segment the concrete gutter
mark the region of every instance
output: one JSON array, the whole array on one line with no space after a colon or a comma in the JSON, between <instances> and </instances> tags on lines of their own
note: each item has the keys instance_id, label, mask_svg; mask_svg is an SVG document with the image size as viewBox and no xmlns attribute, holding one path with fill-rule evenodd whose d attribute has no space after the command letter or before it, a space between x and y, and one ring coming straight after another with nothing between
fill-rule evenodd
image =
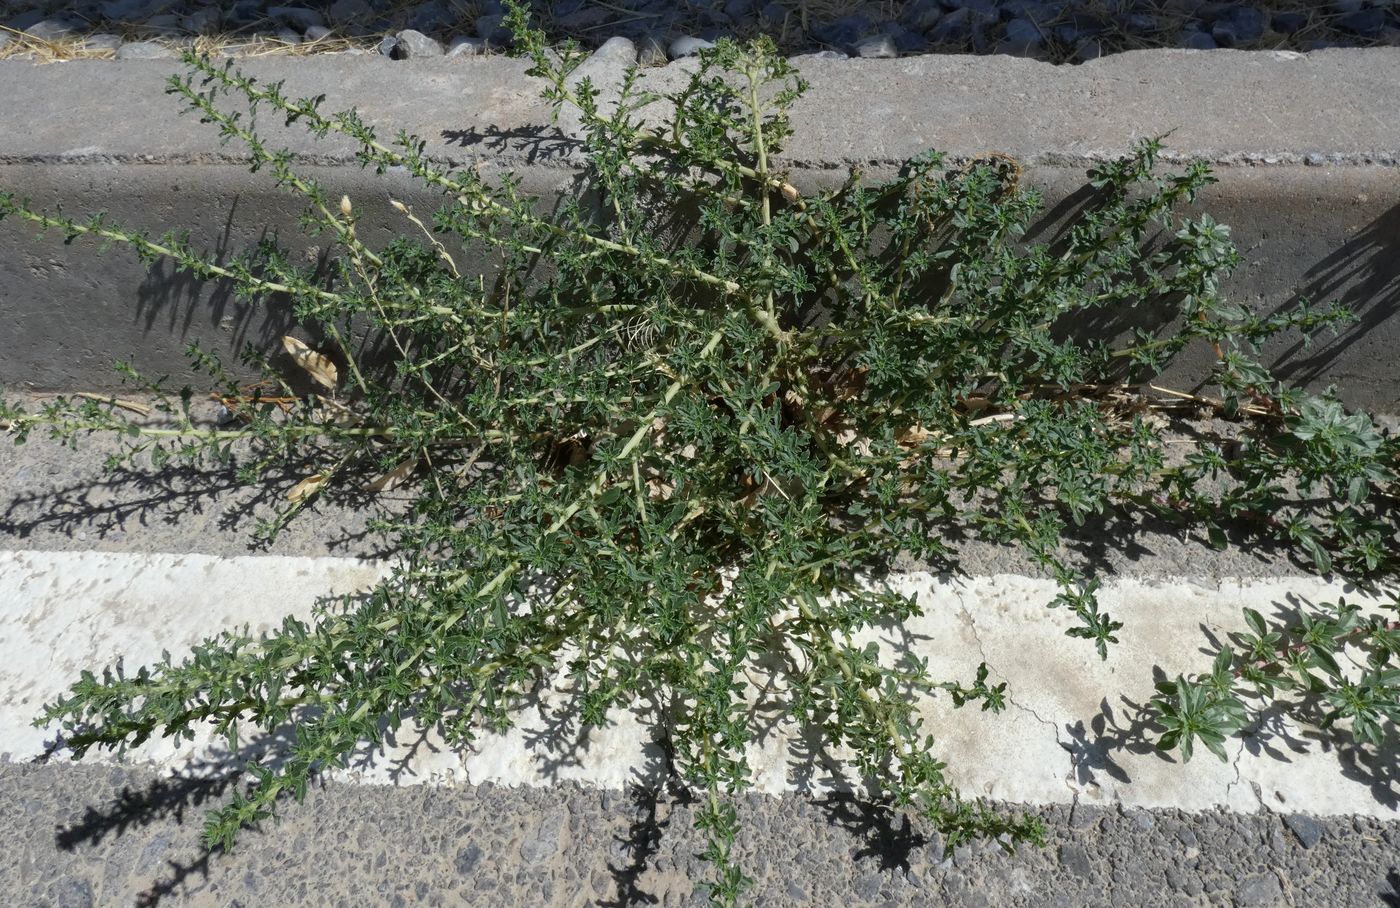
<instances>
[{"instance_id":1,"label":"concrete gutter","mask_svg":"<svg viewBox=\"0 0 1400 908\"><path fill-rule=\"evenodd\" d=\"M1009 707L999 714L957 709L942 695L921 706L930 733L962 792L996 801L1039 805L1080 803L1191 810L1284 811L1400 818L1383 752L1352 746L1348 737L1295 726L1276 716L1248 735L1228 740L1229 763L1202 751L1187 765L1147 747L1142 716L1156 678L1207 669L1206 645L1244 627L1241 608L1251 606L1270 616L1345 596L1351 601L1368 601L1340 583L1294 577L1201 582L1166 577L1115 579L1102 592L1104 607L1127 624L1106 662L1087 643L1064 640L1073 616L1045 608L1057 593L1053 581L1007 574L953 578L916 572L895 578L900 592L917 597L925 616L863 635L856 645L875 641L890 662L909 651L927 659L934 678L970 680L980 661L990 665L993 683L1008 681ZM14 761L29 760L44 752L46 731L29 726L41 704L61 696L83 669L99 670L121 657L129 672L169 651L177 658L223 627L246 626L254 633L273 630L288 612L307 617L318 597L364 590L386 565L353 558L0 551L0 751ZM404 729L382 750L362 753L333 778L362 782L549 786L572 782L612 789L663 782L664 755L654 739L655 721L642 709L618 711L608 726L582 734L566 718L573 709L562 674L519 712L519 724L503 736L485 732L471 751L446 747L438 729ZM805 737L782 712L781 674L748 673L755 709L769 727L748 753L755 790L770 794L847 792L858 786L829 754L813 754ZM125 760L179 773L220 771L240 760L202 732L194 742L153 741L130 752Z\"/></svg>"},{"instance_id":2,"label":"concrete gutter","mask_svg":"<svg viewBox=\"0 0 1400 908\"><path fill-rule=\"evenodd\" d=\"M961 157L1001 150L1025 162L1028 181L1045 189L1048 213L1031 238L1045 238L1074 207L1089 164L1125 152L1139 137L1167 133L1171 159L1200 157L1215 163L1220 182L1205 195L1202 206L1231 226L1248 263L1226 286L1233 299L1269 311L1305 297L1343 301L1361 314L1360 324L1310 350L1288 341L1268 350L1266 360L1297 381L1337 385L1356 404L1392 410L1400 380L1392 353L1400 336L1400 115L1400 48L1310 53L1158 50L1125 53L1071 68L1006 57L933 56L869 61L798 58L812 89L795 112L796 134L783 158L804 190L839 179L851 164L876 174L931 146ZM48 66L0 60L0 187L73 213L102 210L133 228L189 227L193 241L229 256L271 232L302 247L313 261L323 250L295 228L299 204L247 168L244 157L164 95L165 78L180 67L168 61L76 61ZM229 351L249 342L267 349L290 324L284 307L236 302L224 287L199 285L162 263L148 274L127 255L34 240L29 226L0 222L0 323L5 325L0 385L45 390L112 387L112 360L130 356L152 373L188 377L182 351L190 340ZM579 189L568 134L554 127L520 61L496 58L395 62L372 56L244 59L238 65L264 81L284 80L291 95L327 94L326 109L356 108L387 137L402 127L426 140L428 153L455 164L478 163L489 172L512 170L546 203ZM353 164L348 145L283 130L269 118L267 131L335 195L348 191L384 236L403 227L384 204L392 193L429 211L438 199L408 187L402 174L378 178ZM647 88L679 85L690 61L646 71ZM602 84L622 65L606 55L589 64ZM1179 376L1188 385L1199 361L1185 364Z\"/></svg>"}]
</instances>

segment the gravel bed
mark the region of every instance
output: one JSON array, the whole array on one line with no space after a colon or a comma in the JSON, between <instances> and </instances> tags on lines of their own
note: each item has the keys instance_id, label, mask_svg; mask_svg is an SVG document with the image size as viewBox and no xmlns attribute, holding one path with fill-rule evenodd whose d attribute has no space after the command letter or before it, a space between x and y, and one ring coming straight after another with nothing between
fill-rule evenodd
<instances>
[{"instance_id":1,"label":"gravel bed","mask_svg":"<svg viewBox=\"0 0 1400 908\"><path fill-rule=\"evenodd\" d=\"M818 52L877 58L930 53L1004 53L1060 63L1084 62L1110 53L1147 48L1317 50L1326 48L1400 45L1400 0L1276 0L1272 2L1218 2L1211 0L730 0L533 0L535 19L556 40L572 38L592 48L617 35L634 40L643 66L691 55L718 37L770 34L787 54ZM308 0L295 4L246 0L205 3L168 0L17 0L3 5L0 58L24 55L47 61L85 57L131 59L171 57L183 45L234 54L342 52L379 53L398 59L427 56L473 56L505 51L511 36L501 26L501 0L427 0L423 2L372 2L368 0Z\"/></svg>"}]
</instances>

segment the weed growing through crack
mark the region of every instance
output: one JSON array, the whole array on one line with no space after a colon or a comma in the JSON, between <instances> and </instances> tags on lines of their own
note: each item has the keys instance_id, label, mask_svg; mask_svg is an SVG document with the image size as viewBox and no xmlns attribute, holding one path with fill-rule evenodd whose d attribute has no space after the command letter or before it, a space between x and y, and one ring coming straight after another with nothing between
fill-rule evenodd
<instances>
[{"instance_id":1,"label":"weed growing through crack","mask_svg":"<svg viewBox=\"0 0 1400 908\"><path fill-rule=\"evenodd\" d=\"M45 213L9 193L0 210L66 236L120 243L259 300L282 293L321 344L287 339L285 369L250 350L260 383L240 386L211 353L190 351L218 387L228 423L199 421L190 388L174 394L125 367L166 420L156 424L102 399L62 397L33 412L6 402L0 416L17 442L39 429L68 440L97 430L128 434L129 456L226 459L249 444L248 483L279 460L318 458L282 513L258 530L269 539L310 503L343 487L411 488L412 510L387 522L401 559L368 597L341 600L258 638L224 631L181 660L85 675L39 717L74 755L212 728L228 738L295 725L281 750L247 767L252 782L208 818L207 844L230 847L241 829L272 816L286 794L301 800L314 776L408 720L440 726L450 746L470 747L480 728L503 729L540 678L560 671L583 725L603 725L615 710L648 704L682 781L698 790L714 902L734 904L748 883L735 854L739 817L729 796L749 784L746 748L756 736L746 669L778 666L788 714L954 844L979 836L1040 843L1041 823L959 795L917 706L930 695L1000 711L1006 685L933 678L924 663L851 642L858 630L918 615L920 604L884 582L898 556L953 569L952 534L1018 544L1057 581L1076 636L1102 656L1126 629L1100 606L1097 581L1065 556L1060 536L1103 514L1167 518L1224 546L1228 531L1293 547L1321 571L1384 584L1397 570L1396 443L1367 416L1285 386L1257 363L1258 344L1281 330L1311 331L1347 318L1333 307L1258 317L1221 299L1217 282L1239 261L1225 226L1177 213L1213 180L1205 165L1159 174L1156 140L1092 171L1093 201L1051 246L1022 241L1040 201L1012 161L995 156L952 167L932 151L908 161L894 179L803 195L775 166L803 80L766 42L717 44L675 95L651 95L632 70L611 105L576 70L581 54L549 51L517 7L512 23L555 110L572 109L585 129L579 159L602 204L569 203L546 216L511 178L492 185L472 170L439 166L409 134L386 143L352 111L334 114L195 54L169 89L308 205L308 224L335 237L340 255L324 281L272 242L243 257L218 262L175 231L157 239L105 221ZM1251 614L1252 633L1205 675L1162 685L1156 706L1163 747L1215 749L1249 719L1243 696L1294 694L1371 745L1397 716L1396 623L1342 606L1278 633ZM352 140L364 166L403 169L445 197L429 224L401 205L406 235L377 247L360 237L354 200L333 198L253 128L254 109ZM1228 428L1199 431L1184 457L1167 445L1176 404L1143 391L1164 364L1192 344L1212 347L1218 400L1187 396ZM1173 328L1137 332L1121 345L1075 333L1077 318L1170 311ZM664 226L682 201L699 217L688 243L670 243ZM349 339L367 329L395 353L390 362L359 357ZM463 250L488 251L499 266L480 276L458 269ZM1354 643L1371 654L1364 674L1347 673L1334 655Z\"/></svg>"}]
</instances>

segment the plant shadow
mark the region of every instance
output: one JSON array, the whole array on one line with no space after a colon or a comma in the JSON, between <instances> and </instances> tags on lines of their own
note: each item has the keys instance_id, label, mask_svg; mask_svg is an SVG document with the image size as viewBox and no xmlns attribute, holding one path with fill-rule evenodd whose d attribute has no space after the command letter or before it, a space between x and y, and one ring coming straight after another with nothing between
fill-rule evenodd
<instances>
[{"instance_id":1,"label":"plant shadow","mask_svg":"<svg viewBox=\"0 0 1400 908\"><path fill-rule=\"evenodd\" d=\"M1385 726L1379 746L1356 741L1346 729L1322 723L1328 705L1321 694L1313 692L1264 704L1256 697L1245 698L1251 709L1251 722L1231 739L1239 742L1240 754L1290 764L1311 754L1333 754L1341 777L1365 786L1376 803L1392 811L1400 806L1400 731L1392 724ZM1064 725L1061 745L1071 756L1075 783L1081 788L1099 783L1101 774L1122 785L1134 781L1121 760L1123 753L1177 762L1176 754L1163 752L1152 741L1163 730L1156 720L1157 713L1149 703L1120 696L1117 712L1105 697L1087 724L1082 720ZM1304 615L1317 615L1317 603L1290 593L1283 600L1274 602L1266 620L1272 629L1299 625ZM1205 643L1198 648L1203 672L1227 646L1237 653L1245 649L1240 635L1231 633L1224 638L1203 623L1198 626ZM1159 664L1151 667L1153 684L1171 680Z\"/></svg>"},{"instance_id":2,"label":"plant shadow","mask_svg":"<svg viewBox=\"0 0 1400 908\"><path fill-rule=\"evenodd\" d=\"M1337 300L1358 319L1331 337L1306 345L1297 338L1273 353L1272 368L1279 377L1299 385L1314 385L1334 374L1348 372L1344 362L1357 360L1356 347L1386 336L1383 326L1394 320L1400 309L1400 204L1381 215L1304 273L1302 286L1274 311L1280 314L1306 301L1322 304Z\"/></svg>"},{"instance_id":3,"label":"plant shadow","mask_svg":"<svg viewBox=\"0 0 1400 908\"><path fill-rule=\"evenodd\" d=\"M237 789L244 775L237 767L256 762L273 769L283 762L277 755L295 741L295 723L290 723L231 752L218 753L189 763L176 774L158 776L142 785L125 784L110 803L100 806L88 805L78 820L56 828L54 842L61 851L72 853L84 848L98 848L109 838L116 838L140 828L162 822L183 823L192 811L213 806ZM179 899L194 880L208 878L214 866L228 854L221 846L200 849L196 857L166 859L165 868L137 897L135 903L142 908L152 908L171 898ZM52 742L46 755L35 762L43 762L57 750L57 742ZM244 836L260 834L257 827L244 831Z\"/></svg>"},{"instance_id":4,"label":"plant shadow","mask_svg":"<svg viewBox=\"0 0 1400 908\"><path fill-rule=\"evenodd\" d=\"M43 469L57 443L35 438L29 442L23 462L0 471L16 489L0 516L0 536L41 546L54 544L52 540L119 541L157 532L205 536L203 551L238 548L254 551L280 551L279 540L260 540L254 535L259 523L274 516L286 504L285 491L314 470L312 457L267 465L256 484L239 479L240 454L227 463L191 463L174 461L159 469L138 462L107 465L103 459L114 452L91 443L78 451L54 451L68 461L67 476L51 482ZM403 506L397 497L370 494L344 486L311 503L303 519L308 522L318 512L338 515L336 520L320 520L307 529L326 550L370 558L388 558L394 553L391 541L370 526L370 516Z\"/></svg>"}]
</instances>

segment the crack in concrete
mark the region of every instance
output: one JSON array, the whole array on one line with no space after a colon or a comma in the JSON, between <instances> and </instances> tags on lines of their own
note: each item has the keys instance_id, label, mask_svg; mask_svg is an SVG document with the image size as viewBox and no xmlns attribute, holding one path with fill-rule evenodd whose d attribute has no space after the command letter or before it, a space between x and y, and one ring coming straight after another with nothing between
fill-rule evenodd
<instances>
[{"instance_id":1,"label":"crack in concrete","mask_svg":"<svg viewBox=\"0 0 1400 908\"><path fill-rule=\"evenodd\" d=\"M1005 695L1007 703L1021 711L1030 715L1043 725L1048 726L1054 735L1057 745L1069 755L1070 771L1062 780L1077 802L1079 790L1070 780L1078 778L1080 756L1072 746L1066 744L1062 738L1060 728L1058 724L1041 716L1035 709L1017 701L1011 692L1010 679L990 665L976 620L964 602L959 600L960 615L972 634L981 662L988 665L989 672L1008 685Z\"/></svg>"},{"instance_id":2,"label":"crack in concrete","mask_svg":"<svg viewBox=\"0 0 1400 908\"><path fill-rule=\"evenodd\" d=\"M1242 780L1242 775L1240 763L1245 753L1245 739L1241 737L1237 751L1231 761L1231 765L1235 773L1235 779L1225 786L1225 806L1229 808L1230 796L1234 788L1243 782L1247 782L1255 799L1257 805L1260 810L1267 809L1264 804L1261 790L1259 785L1251 780Z\"/></svg>"}]
</instances>

